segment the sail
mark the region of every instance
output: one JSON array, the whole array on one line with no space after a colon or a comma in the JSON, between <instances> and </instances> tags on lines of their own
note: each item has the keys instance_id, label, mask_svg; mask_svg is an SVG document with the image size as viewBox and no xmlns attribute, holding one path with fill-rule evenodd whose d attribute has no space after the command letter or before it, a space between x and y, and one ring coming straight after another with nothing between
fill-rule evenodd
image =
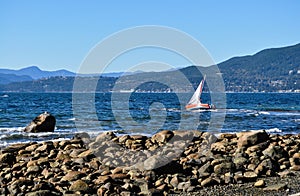
<instances>
[{"instance_id":1,"label":"sail","mask_svg":"<svg viewBox=\"0 0 300 196\"><path fill-rule=\"evenodd\" d=\"M200 83L192 97L188 103L188 105L193 104L201 104L200 97L202 93L203 88L206 76L206 74Z\"/></svg>"}]
</instances>

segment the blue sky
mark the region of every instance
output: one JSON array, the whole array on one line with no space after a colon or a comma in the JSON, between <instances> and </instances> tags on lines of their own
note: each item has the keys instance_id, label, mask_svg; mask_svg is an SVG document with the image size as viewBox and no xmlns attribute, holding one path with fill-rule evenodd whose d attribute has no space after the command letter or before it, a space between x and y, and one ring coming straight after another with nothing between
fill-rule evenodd
<instances>
[{"instance_id":1,"label":"blue sky","mask_svg":"<svg viewBox=\"0 0 300 196\"><path fill-rule=\"evenodd\" d=\"M221 62L231 57L252 54L266 48L292 45L300 42L300 1L296 0L266 0L236 1L232 0L224 1L219 0L205 1L175 1L165 0L137 1L133 0L127 1L107 1L45 0L41 1L30 0L26 1L2 0L0 4L0 68L6 68L17 69L37 64L41 69L48 70L67 69L73 71L77 71L86 55L95 45L108 36L123 29L143 25L160 25L175 28L185 32L195 38L208 50L215 62ZM186 66L185 62L171 55L166 54L163 58L159 57L156 52L150 51L146 59L155 61L171 57L173 66ZM120 60L106 71L124 71L133 63L128 59L137 57L134 55Z\"/></svg>"}]
</instances>

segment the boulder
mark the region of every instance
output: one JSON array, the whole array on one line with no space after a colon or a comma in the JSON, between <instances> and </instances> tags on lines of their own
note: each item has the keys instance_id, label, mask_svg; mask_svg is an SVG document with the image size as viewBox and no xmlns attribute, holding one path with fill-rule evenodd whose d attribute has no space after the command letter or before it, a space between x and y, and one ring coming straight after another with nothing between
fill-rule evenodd
<instances>
[{"instance_id":1,"label":"boulder","mask_svg":"<svg viewBox=\"0 0 300 196\"><path fill-rule=\"evenodd\" d=\"M164 143L169 141L174 135L175 134L171 131L167 130L162 130L164 131L161 131L152 136L152 142L155 143Z\"/></svg>"},{"instance_id":2,"label":"boulder","mask_svg":"<svg viewBox=\"0 0 300 196\"><path fill-rule=\"evenodd\" d=\"M55 117L50 114L51 113L46 112L42 114L41 114L34 119L24 130L26 132L36 133L39 132L53 132L55 128L56 121Z\"/></svg>"},{"instance_id":3,"label":"boulder","mask_svg":"<svg viewBox=\"0 0 300 196\"><path fill-rule=\"evenodd\" d=\"M237 133L238 141L238 143L237 144L239 148L243 147L247 147L255 145L266 141L269 140L269 136L264 130L261 130L257 131L243 132Z\"/></svg>"}]
</instances>

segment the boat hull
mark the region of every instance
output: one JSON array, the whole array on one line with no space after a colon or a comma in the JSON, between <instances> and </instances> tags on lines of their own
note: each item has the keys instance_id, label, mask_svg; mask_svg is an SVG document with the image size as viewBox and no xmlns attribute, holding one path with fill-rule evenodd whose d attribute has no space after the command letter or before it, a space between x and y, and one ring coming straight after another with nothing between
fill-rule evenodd
<instances>
[{"instance_id":1,"label":"boat hull","mask_svg":"<svg viewBox=\"0 0 300 196\"><path fill-rule=\"evenodd\" d=\"M210 104L191 104L186 106L186 110L206 110L215 109L215 106Z\"/></svg>"}]
</instances>

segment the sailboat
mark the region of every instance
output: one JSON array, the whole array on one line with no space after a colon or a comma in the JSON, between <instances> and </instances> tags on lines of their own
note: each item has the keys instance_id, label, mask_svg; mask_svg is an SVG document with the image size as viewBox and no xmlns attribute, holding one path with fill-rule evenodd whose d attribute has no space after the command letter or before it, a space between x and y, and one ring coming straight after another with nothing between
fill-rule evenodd
<instances>
[{"instance_id":1,"label":"sailboat","mask_svg":"<svg viewBox=\"0 0 300 196\"><path fill-rule=\"evenodd\" d=\"M217 108L212 104L204 103L201 102L201 95L203 90L204 84L206 78L206 74L204 77L197 88L195 92L186 106L185 105L186 110L206 110L213 109Z\"/></svg>"}]
</instances>

